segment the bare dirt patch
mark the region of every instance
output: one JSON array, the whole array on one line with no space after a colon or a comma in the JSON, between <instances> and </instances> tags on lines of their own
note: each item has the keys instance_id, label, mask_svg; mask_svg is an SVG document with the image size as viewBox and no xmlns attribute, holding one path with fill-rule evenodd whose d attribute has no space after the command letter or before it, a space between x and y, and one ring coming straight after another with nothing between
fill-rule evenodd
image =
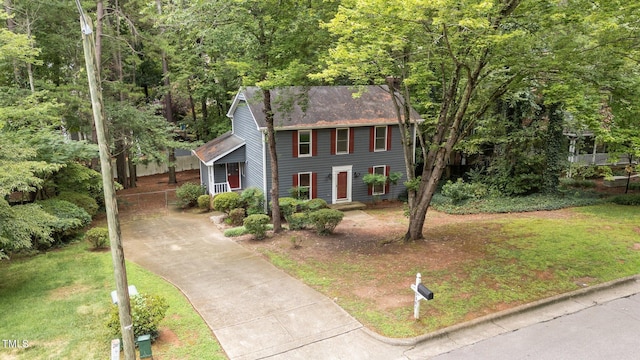
<instances>
[{"instance_id":1,"label":"bare dirt patch","mask_svg":"<svg viewBox=\"0 0 640 360\"><path fill-rule=\"evenodd\" d=\"M90 290L89 286L81 284L74 284L71 285L60 287L53 290L49 293L49 299L54 300L62 300L66 299L70 296L86 292Z\"/></svg>"}]
</instances>

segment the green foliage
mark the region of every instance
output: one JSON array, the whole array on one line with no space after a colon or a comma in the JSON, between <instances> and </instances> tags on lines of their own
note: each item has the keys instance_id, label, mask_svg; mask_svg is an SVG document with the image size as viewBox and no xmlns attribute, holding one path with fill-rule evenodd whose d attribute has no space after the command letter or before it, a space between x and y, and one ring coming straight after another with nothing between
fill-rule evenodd
<instances>
[{"instance_id":1,"label":"green foliage","mask_svg":"<svg viewBox=\"0 0 640 360\"><path fill-rule=\"evenodd\" d=\"M261 189L255 187L251 187L246 189L241 193L240 198L243 205L246 209L247 215L260 214L264 214L264 195Z\"/></svg>"},{"instance_id":2,"label":"green foliage","mask_svg":"<svg viewBox=\"0 0 640 360\"><path fill-rule=\"evenodd\" d=\"M362 178L363 181L366 185L371 186L378 186L386 184L387 180L387 176L380 174L375 174L371 173L369 174L365 174Z\"/></svg>"},{"instance_id":3,"label":"green foliage","mask_svg":"<svg viewBox=\"0 0 640 360\"><path fill-rule=\"evenodd\" d=\"M309 221L309 214L305 212L300 212L302 213L295 213L288 217L288 221L289 229L292 230L299 230L303 229L308 225Z\"/></svg>"},{"instance_id":4,"label":"green foliage","mask_svg":"<svg viewBox=\"0 0 640 360\"><path fill-rule=\"evenodd\" d=\"M92 245L94 249L99 249L106 248L110 242L109 233L108 229L104 227L95 227L88 230L85 234L84 239Z\"/></svg>"},{"instance_id":5,"label":"green foliage","mask_svg":"<svg viewBox=\"0 0 640 360\"><path fill-rule=\"evenodd\" d=\"M313 224L315 228L317 233L321 235L327 235L332 233L337 225L340 223L345 214L338 210L330 209L322 209L317 211L309 213L309 221Z\"/></svg>"},{"instance_id":6,"label":"green foliage","mask_svg":"<svg viewBox=\"0 0 640 360\"><path fill-rule=\"evenodd\" d=\"M185 207L192 207L198 204L198 198L202 195L204 195L206 191L204 187L198 184L187 182L181 186L176 189L176 197L177 195L179 205Z\"/></svg>"},{"instance_id":7,"label":"green foliage","mask_svg":"<svg viewBox=\"0 0 640 360\"><path fill-rule=\"evenodd\" d=\"M70 202L53 198L37 202L38 205L42 206L42 209L55 217L55 221L54 221L48 225L52 227L52 235L57 242L63 242L68 240L77 234L77 233L91 222L91 217L85 210Z\"/></svg>"},{"instance_id":8,"label":"green foliage","mask_svg":"<svg viewBox=\"0 0 640 360\"><path fill-rule=\"evenodd\" d=\"M488 193L487 187L481 183L465 183L462 178L458 178L455 183L449 180L446 184L442 186L441 194L446 197L450 198L454 204L458 204L467 199L479 199L486 196Z\"/></svg>"},{"instance_id":9,"label":"green foliage","mask_svg":"<svg viewBox=\"0 0 640 360\"><path fill-rule=\"evenodd\" d=\"M246 215L245 210L244 208L236 208L229 211L229 218L232 226L239 226L243 224L243 221Z\"/></svg>"},{"instance_id":10,"label":"green foliage","mask_svg":"<svg viewBox=\"0 0 640 360\"><path fill-rule=\"evenodd\" d=\"M263 239L266 235L267 225L271 219L267 215L261 214L254 214L244 218L243 225L247 232L253 235L257 239Z\"/></svg>"},{"instance_id":11,"label":"green foliage","mask_svg":"<svg viewBox=\"0 0 640 360\"><path fill-rule=\"evenodd\" d=\"M159 324L164 318L169 307L165 298L157 295L139 294L130 297L131 303L131 313L133 324L134 337L149 334L154 341L158 336L159 332ZM106 324L113 336L121 337L120 328L120 324L117 305L113 305L111 308L110 316Z\"/></svg>"},{"instance_id":12,"label":"green foliage","mask_svg":"<svg viewBox=\"0 0 640 360\"><path fill-rule=\"evenodd\" d=\"M197 200L198 209L199 208L205 210L209 210L210 208L211 199L210 195L205 195L207 194L203 195L200 195Z\"/></svg>"},{"instance_id":13,"label":"green foliage","mask_svg":"<svg viewBox=\"0 0 640 360\"><path fill-rule=\"evenodd\" d=\"M323 199L319 198L315 198L307 201L304 204L305 209L312 212L315 211L322 209L328 208L328 206L327 202Z\"/></svg>"},{"instance_id":14,"label":"green foliage","mask_svg":"<svg viewBox=\"0 0 640 360\"><path fill-rule=\"evenodd\" d=\"M435 210L453 214L501 213L522 212L546 210L555 210L570 207L586 206L600 203L602 201L596 196L589 194L576 192L565 196L536 194L525 196L510 197L498 196L487 197L477 200L471 200L458 204L453 204L450 198L447 198L439 194L435 194L431 205Z\"/></svg>"},{"instance_id":15,"label":"green foliage","mask_svg":"<svg viewBox=\"0 0 640 360\"><path fill-rule=\"evenodd\" d=\"M89 194L101 206L104 202L102 178L100 173L76 162L70 162L53 176L53 181L56 185L57 190L60 192L64 192L69 191Z\"/></svg>"},{"instance_id":16,"label":"green foliage","mask_svg":"<svg viewBox=\"0 0 640 360\"><path fill-rule=\"evenodd\" d=\"M235 227L230 229L226 229L223 233L225 237L235 237L243 235L248 233L247 229L243 226L238 226L240 227Z\"/></svg>"},{"instance_id":17,"label":"green foliage","mask_svg":"<svg viewBox=\"0 0 640 360\"><path fill-rule=\"evenodd\" d=\"M63 191L58 194L56 198L63 200L68 201L82 208L92 217L97 214L98 210L98 205L95 199L88 195L76 192L68 191Z\"/></svg>"},{"instance_id":18,"label":"green foliage","mask_svg":"<svg viewBox=\"0 0 640 360\"><path fill-rule=\"evenodd\" d=\"M309 188L307 187L293 187L288 190L290 197L291 197L298 200L304 200L309 199Z\"/></svg>"},{"instance_id":19,"label":"green foliage","mask_svg":"<svg viewBox=\"0 0 640 360\"><path fill-rule=\"evenodd\" d=\"M233 192L226 192L215 195L213 200L213 204L214 210L224 212L228 214L231 210L237 208L240 204L240 194Z\"/></svg>"},{"instance_id":20,"label":"green foliage","mask_svg":"<svg viewBox=\"0 0 640 360\"><path fill-rule=\"evenodd\" d=\"M10 253L33 248L43 247L47 247L55 241L52 236L53 226L58 220L55 216L43 210L41 206L37 204L31 204L19 205L11 207L4 199L0 199L0 236L0 259L7 257Z\"/></svg>"},{"instance_id":21,"label":"green foliage","mask_svg":"<svg viewBox=\"0 0 640 360\"><path fill-rule=\"evenodd\" d=\"M291 197L283 197L278 199L278 204L279 202L280 209L282 216L286 219L290 216L297 211L298 203L299 205L299 200L296 199Z\"/></svg>"},{"instance_id":22,"label":"green foliage","mask_svg":"<svg viewBox=\"0 0 640 360\"><path fill-rule=\"evenodd\" d=\"M623 205L640 206L640 194L627 194L623 195L618 195L611 198L610 197L610 201L614 203L619 205Z\"/></svg>"},{"instance_id":23,"label":"green foliage","mask_svg":"<svg viewBox=\"0 0 640 360\"><path fill-rule=\"evenodd\" d=\"M560 188L562 189L575 188L583 189L590 188L595 188L597 183L593 180L586 180L588 179L581 180L570 178L563 178L561 179L560 180Z\"/></svg>"}]
</instances>

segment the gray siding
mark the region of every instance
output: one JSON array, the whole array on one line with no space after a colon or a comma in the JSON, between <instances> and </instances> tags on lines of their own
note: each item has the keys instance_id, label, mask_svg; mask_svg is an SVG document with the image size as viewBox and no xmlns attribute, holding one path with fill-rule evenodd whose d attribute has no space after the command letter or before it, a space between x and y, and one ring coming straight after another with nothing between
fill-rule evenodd
<instances>
[{"instance_id":1,"label":"gray siding","mask_svg":"<svg viewBox=\"0 0 640 360\"><path fill-rule=\"evenodd\" d=\"M263 148L264 144L262 138L262 133L257 129L257 125L253 119L246 102L241 101L238 105L233 115L233 128L234 134L242 138L246 141L245 150L245 162L244 176L242 180L242 188L255 187L265 190L263 181L264 177L263 170Z\"/></svg>"},{"instance_id":2,"label":"gray siding","mask_svg":"<svg viewBox=\"0 0 640 360\"><path fill-rule=\"evenodd\" d=\"M208 167L202 162L200 162L200 171L201 185L205 186L207 190L207 194L212 189L209 189L209 180Z\"/></svg>"},{"instance_id":3,"label":"gray siding","mask_svg":"<svg viewBox=\"0 0 640 360\"><path fill-rule=\"evenodd\" d=\"M245 162L245 148L244 146L240 148L223 157L215 162L215 164L236 163L241 162Z\"/></svg>"},{"instance_id":4,"label":"gray siding","mask_svg":"<svg viewBox=\"0 0 640 360\"><path fill-rule=\"evenodd\" d=\"M380 199L396 199L405 188L403 183L406 179L405 169L399 130L397 126L392 126L391 145L391 150L382 152L369 152L369 145L370 127L355 127L354 142L354 150L352 154L331 155L331 129L317 129L318 135L317 156L294 158L292 152L292 131L277 131L277 151L279 164L280 192L280 197L289 196L288 190L293 186L293 174L304 172L317 172L317 196L330 203L332 202L332 167L337 166L352 165L353 176L352 183L352 201L370 202L374 199L368 193L368 189L362 178L371 167L382 165L390 166L390 172L400 172L404 175L396 185L390 185L389 193L380 196ZM267 151L267 174L270 174L269 155ZM267 179L267 188L270 189L271 184L270 175ZM354 176L359 173L358 177Z\"/></svg>"}]
</instances>

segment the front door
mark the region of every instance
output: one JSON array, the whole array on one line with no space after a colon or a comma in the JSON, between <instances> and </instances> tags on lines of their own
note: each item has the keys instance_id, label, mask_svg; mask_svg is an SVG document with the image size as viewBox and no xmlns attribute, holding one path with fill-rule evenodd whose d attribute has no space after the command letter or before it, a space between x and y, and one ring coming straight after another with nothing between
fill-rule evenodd
<instances>
[{"instance_id":1,"label":"front door","mask_svg":"<svg viewBox=\"0 0 640 360\"><path fill-rule=\"evenodd\" d=\"M240 187L240 170L239 163L228 163L226 164L227 170L227 180L231 189L239 189Z\"/></svg>"},{"instance_id":2,"label":"front door","mask_svg":"<svg viewBox=\"0 0 640 360\"><path fill-rule=\"evenodd\" d=\"M351 202L352 200L352 165L346 166L337 166L332 168L332 203Z\"/></svg>"},{"instance_id":3,"label":"front door","mask_svg":"<svg viewBox=\"0 0 640 360\"><path fill-rule=\"evenodd\" d=\"M346 200L348 196L347 191L347 178L348 174L347 171L342 171L337 174L337 193L336 200L340 202L340 201L344 201Z\"/></svg>"}]
</instances>

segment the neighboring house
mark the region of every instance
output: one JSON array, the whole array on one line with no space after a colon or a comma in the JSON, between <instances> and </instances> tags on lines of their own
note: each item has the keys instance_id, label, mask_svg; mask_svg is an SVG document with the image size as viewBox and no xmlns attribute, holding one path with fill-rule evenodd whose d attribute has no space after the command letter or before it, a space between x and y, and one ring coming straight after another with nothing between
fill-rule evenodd
<instances>
[{"instance_id":1,"label":"neighboring house","mask_svg":"<svg viewBox=\"0 0 640 360\"><path fill-rule=\"evenodd\" d=\"M325 86L321 87L294 87L272 90L272 97L279 169L280 197L289 196L289 190L294 187L304 188L310 198L322 198L330 204L355 201L373 201L373 194L381 199L395 199L404 190L405 168L400 134L392 98L385 87L369 86L358 88L343 86ZM232 130L193 151L200 161L201 183L207 188L210 194L256 187L261 189L270 201L271 175L269 149L266 140L267 125L263 111L262 91L256 87L241 89L235 98L228 114L232 122ZM387 175L392 171L402 172L404 177L397 184L370 188L363 182L362 177L369 172ZM412 118L417 122L421 117L412 109ZM413 130L408 136L415 144L415 134Z\"/></svg>"},{"instance_id":2,"label":"neighboring house","mask_svg":"<svg viewBox=\"0 0 640 360\"><path fill-rule=\"evenodd\" d=\"M575 131L565 130L564 134L569 140L569 155L568 159L570 163L574 163L582 165L592 165L623 166L628 164L628 159L624 158L618 159L611 158L607 152L606 145L598 141L592 131Z\"/></svg>"}]
</instances>

